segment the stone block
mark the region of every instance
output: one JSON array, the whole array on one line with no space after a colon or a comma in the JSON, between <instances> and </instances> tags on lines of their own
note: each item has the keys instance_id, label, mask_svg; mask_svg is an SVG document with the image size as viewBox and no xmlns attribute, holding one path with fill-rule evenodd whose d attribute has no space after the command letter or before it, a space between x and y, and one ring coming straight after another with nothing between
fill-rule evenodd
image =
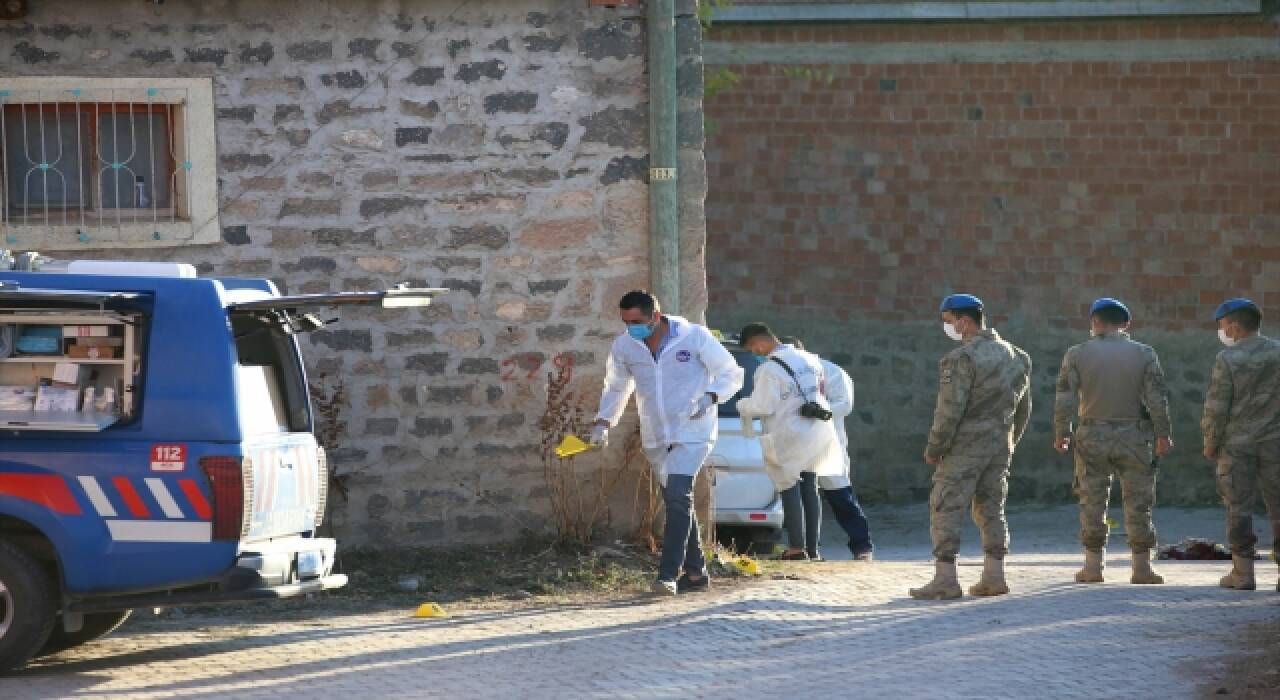
<instances>
[{"instance_id":1,"label":"stone block","mask_svg":"<svg viewBox=\"0 0 1280 700\"><path fill-rule=\"evenodd\" d=\"M397 147L428 145L433 130L428 127L403 127L395 129L395 142Z\"/></svg>"},{"instance_id":2,"label":"stone block","mask_svg":"<svg viewBox=\"0 0 1280 700\"><path fill-rule=\"evenodd\" d=\"M335 87L341 89L356 89L364 87L367 81L363 73L357 70L352 70L348 71L339 71L334 73L321 75L320 78L322 84L327 87Z\"/></svg>"},{"instance_id":3,"label":"stone block","mask_svg":"<svg viewBox=\"0 0 1280 700\"><path fill-rule=\"evenodd\" d=\"M446 353L427 353L412 355L406 358L405 369L412 371L421 371L431 375L438 375L444 373L450 356Z\"/></svg>"},{"instance_id":4,"label":"stone block","mask_svg":"<svg viewBox=\"0 0 1280 700\"><path fill-rule=\"evenodd\" d=\"M142 62L150 66L172 63L175 61L175 57L171 49L166 48L162 49L135 49L128 56L133 59Z\"/></svg>"},{"instance_id":5,"label":"stone block","mask_svg":"<svg viewBox=\"0 0 1280 700\"><path fill-rule=\"evenodd\" d=\"M382 43L382 39L366 38L355 38L348 41L348 58L362 58L372 61L378 61L378 49Z\"/></svg>"},{"instance_id":6,"label":"stone block","mask_svg":"<svg viewBox=\"0 0 1280 700\"><path fill-rule=\"evenodd\" d=\"M227 49L214 48L184 48L185 62L195 64L213 64L220 68L224 66L226 57L229 53Z\"/></svg>"},{"instance_id":7,"label":"stone block","mask_svg":"<svg viewBox=\"0 0 1280 700\"><path fill-rule=\"evenodd\" d=\"M536 108L538 101L537 93L526 91L511 91L488 95L483 99L485 114L512 113L530 113Z\"/></svg>"},{"instance_id":8,"label":"stone block","mask_svg":"<svg viewBox=\"0 0 1280 700\"><path fill-rule=\"evenodd\" d=\"M334 330L322 329L313 332L308 335L313 344L322 345L336 351L349 351L372 352L373 348L371 331L365 330L354 330L346 329Z\"/></svg>"},{"instance_id":9,"label":"stone block","mask_svg":"<svg viewBox=\"0 0 1280 700\"><path fill-rule=\"evenodd\" d=\"M311 62L332 60L333 56L333 44L329 41L314 40L295 43L287 45L286 54L291 60L299 62Z\"/></svg>"},{"instance_id":10,"label":"stone block","mask_svg":"<svg viewBox=\"0 0 1280 700\"><path fill-rule=\"evenodd\" d=\"M364 430L364 435L372 437L391 437L397 435L399 424L399 418L371 418L366 420Z\"/></svg>"},{"instance_id":11,"label":"stone block","mask_svg":"<svg viewBox=\"0 0 1280 700\"><path fill-rule=\"evenodd\" d=\"M421 438L428 437L439 437L451 435L453 432L453 423L451 418L419 417L414 420L413 426L409 431L413 436Z\"/></svg>"},{"instance_id":12,"label":"stone block","mask_svg":"<svg viewBox=\"0 0 1280 700\"><path fill-rule=\"evenodd\" d=\"M460 374L467 375L492 374L497 374L500 368L498 363L494 358L465 358L459 364L458 370Z\"/></svg>"},{"instance_id":13,"label":"stone block","mask_svg":"<svg viewBox=\"0 0 1280 700\"><path fill-rule=\"evenodd\" d=\"M336 199L294 198L289 198L284 200L279 213L280 218L296 217L317 218L325 218L336 217L341 214L341 201Z\"/></svg>"},{"instance_id":14,"label":"stone block","mask_svg":"<svg viewBox=\"0 0 1280 700\"><path fill-rule=\"evenodd\" d=\"M471 226L454 226L449 229L449 239L445 247L455 248L477 247L492 250L502 249L509 243L509 233L500 226L488 224L478 224Z\"/></svg>"},{"instance_id":15,"label":"stone block","mask_svg":"<svg viewBox=\"0 0 1280 700\"><path fill-rule=\"evenodd\" d=\"M480 124L450 124L440 131L434 143L441 148L457 148L472 149L480 147L485 141L485 127Z\"/></svg>"},{"instance_id":16,"label":"stone block","mask_svg":"<svg viewBox=\"0 0 1280 700\"><path fill-rule=\"evenodd\" d=\"M432 331L424 329L415 329L410 331L398 332L386 332L385 337L388 348L395 349L407 347L420 347L430 345L435 343L435 337Z\"/></svg>"},{"instance_id":17,"label":"stone block","mask_svg":"<svg viewBox=\"0 0 1280 700\"><path fill-rule=\"evenodd\" d=\"M455 74L454 79L467 83L474 83L482 79L499 80L506 74L507 67L504 61L497 59L492 59L487 61L461 64Z\"/></svg>"},{"instance_id":18,"label":"stone block","mask_svg":"<svg viewBox=\"0 0 1280 700\"><path fill-rule=\"evenodd\" d=\"M544 249L570 250L584 245L599 228L598 222L592 218L577 218L539 222L526 227L520 236L519 241L522 246Z\"/></svg>"},{"instance_id":19,"label":"stone block","mask_svg":"<svg viewBox=\"0 0 1280 700\"><path fill-rule=\"evenodd\" d=\"M400 110L403 115L424 119L435 119L440 113L440 107L437 101L433 100L426 102L421 102L405 99L400 99Z\"/></svg>"},{"instance_id":20,"label":"stone block","mask_svg":"<svg viewBox=\"0 0 1280 700\"><path fill-rule=\"evenodd\" d=\"M647 145L648 139L647 114L640 108L619 108L611 106L603 110L578 120L585 130L581 140L585 142L604 143L613 147L629 149L637 148Z\"/></svg>"},{"instance_id":21,"label":"stone block","mask_svg":"<svg viewBox=\"0 0 1280 700\"><path fill-rule=\"evenodd\" d=\"M365 199L360 203L359 210L361 216L368 218L391 215L407 211L420 210L424 204L424 200L408 197L384 197Z\"/></svg>"},{"instance_id":22,"label":"stone block","mask_svg":"<svg viewBox=\"0 0 1280 700\"><path fill-rule=\"evenodd\" d=\"M274 46L269 42L263 42L256 46L246 43L239 44L238 62L242 64L258 64L264 66L268 65L274 57Z\"/></svg>"},{"instance_id":23,"label":"stone block","mask_svg":"<svg viewBox=\"0 0 1280 700\"><path fill-rule=\"evenodd\" d=\"M599 26L586 28L579 33L577 43L580 54L593 61L608 59L623 60L640 58L644 55L645 43L642 21L638 20L619 20L605 22Z\"/></svg>"},{"instance_id":24,"label":"stone block","mask_svg":"<svg viewBox=\"0 0 1280 700\"><path fill-rule=\"evenodd\" d=\"M437 66L419 66L405 79L409 84L421 87L428 87L436 85L445 75L445 68Z\"/></svg>"}]
</instances>

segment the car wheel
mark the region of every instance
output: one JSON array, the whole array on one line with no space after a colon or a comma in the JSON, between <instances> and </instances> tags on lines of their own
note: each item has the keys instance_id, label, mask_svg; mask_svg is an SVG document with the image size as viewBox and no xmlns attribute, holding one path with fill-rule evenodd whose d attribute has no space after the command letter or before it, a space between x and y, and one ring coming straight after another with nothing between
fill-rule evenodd
<instances>
[{"instance_id":1,"label":"car wheel","mask_svg":"<svg viewBox=\"0 0 1280 700\"><path fill-rule=\"evenodd\" d=\"M0 673L23 666L43 646L49 637L57 616L54 588L49 575L42 565L23 550L8 542L0 541Z\"/></svg>"},{"instance_id":2,"label":"car wheel","mask_svg":"<svg viewBox=\"0 0 1280 700\"><path fill-rule=\"evenodd\" d=\"M82 628L75 632L66 632L60 618L37 656L47 656L102 638L119 628L131 616L132 610L97 613L85 613Z\"/></svg>"}]
</instances>

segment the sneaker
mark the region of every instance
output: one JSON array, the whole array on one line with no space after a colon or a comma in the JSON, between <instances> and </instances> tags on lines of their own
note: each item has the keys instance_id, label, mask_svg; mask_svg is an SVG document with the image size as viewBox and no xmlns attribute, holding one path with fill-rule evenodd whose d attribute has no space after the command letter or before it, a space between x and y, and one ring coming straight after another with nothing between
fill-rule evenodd
<instances>
[{"instance_id":1,"label":"sneaker","mask_svg":"<svg viewBox=\"0 0 1280 700\"><path fill-rule=\"evenodd\" d=\"M872 551L865 552L854 554L854 560L861 562L872 562L874 559Z\"/></svg>"},{"instance_id":2,"label":"sneaker","mask_svg":"<svg viewBox=\"0 0 1280 700\"><path fill-rule=\"evenodd\" d=\"M677 581L672 581L659 579L655 581L652 587L652 591L657 594L663 596L677 596L679 589Z\"/></svg>"},{"instance_id":3,"label":"sneaker","mask_svg":"<svg viewBox=\"0 0 1280 700\"><path fill-rule=\"evenodd\" d=\"M826 561L822 555L818 553L808 554L808 560L815 563L820 562Z\"/></svg>"},{"instance_id":4,"label":"sneaker","mask_svg":"<svg viewBox=\"0 0 1280 700\"><path fill-rule=\"evenodd\" d=\"M695 581L689 578L687 574L681 576L677 581L677 589L680 594L704 592L708 591L710 587L710 578L705 574Z\"/></svg>"}]
</instances>

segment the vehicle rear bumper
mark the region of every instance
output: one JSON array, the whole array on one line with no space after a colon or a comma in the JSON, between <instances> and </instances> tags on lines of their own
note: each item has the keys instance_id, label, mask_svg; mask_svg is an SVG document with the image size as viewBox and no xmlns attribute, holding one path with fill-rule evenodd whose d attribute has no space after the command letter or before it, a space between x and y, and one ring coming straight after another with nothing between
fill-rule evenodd
<instances>
[{"instance_id":1,"label":"vehicle rear bumper","mask_svg":"<svg viewBox=\"0 0 1280 700\"><path fill-rule=\"evenodd\" d=\"M181 605L200 605L275 600L340 588L347 584L347 576L343 574L332 574L327 576L291 584L239 590L195 590L165 591L112 597L108 596L72 601L66 608L71 612L89 613L144 608L171 607Z\"/></svg>"},{"instance_id":2,"label":"vehicle rear bumper","mask_svg":"<svg viewBox=\"0 0 1280 700\"><path fill-rule=\"evenodd\" d=\"M68 602L67 610L71 612L98 612L153 607L167 607L179 605L218 604L282 599L344 587L347 582L347 575L332 573L337 543L333 539L296 536L241 544L235 565L216 579L205 583L164 590L75 598Z\"/></svg>"},{"instance_id":3,"label":"vehicle rear bumper","mask_svg":"<svg viewBox=\"0 0 1280 700\"><path fill-rule=\"evenodd\" d=\"M776 499L765 508L755 509L732 509L716 508L714 522L719 526L729 526L779 528L783 527L783 511L781 499Z\"/></svg>"}]
</instances>

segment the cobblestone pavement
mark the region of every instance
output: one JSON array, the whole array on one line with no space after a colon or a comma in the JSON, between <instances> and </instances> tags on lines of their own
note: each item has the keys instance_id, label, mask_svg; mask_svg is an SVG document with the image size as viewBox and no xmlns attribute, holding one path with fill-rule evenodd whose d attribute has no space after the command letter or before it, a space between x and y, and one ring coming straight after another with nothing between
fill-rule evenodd
<instances>
[{"instance_id":1,"label":"cobblestone pavement","mask_svg":"<svg viewBox=\"0 0 1280 700\"><path fill-rule=\"evenodd\" d=\"M105 641L45 661L0 683L0 698L272 698L299 693L320 698L519 697L744 697L783 693L793 697L995 698L1010 697L1188 697L1221 674L1235 627L1280 617L1274 567L1260 562L1262 591L1236 592L1216 588L1224 562L1160 562L1167 586L1129 586L1126 556L1111 558L1107 584L1084 586L1068 583L1079 564L1073 544L1060 540L1059 552L1033 551L1011 556L1007 569L1014 593L999 598L938 602L911 601L905 590L928 581L932 570L926 560L812 564L799 568L802 580L774 580L686 598L571 607L539 607L505 611L461 611L449 620L423 621L393 612L230 625L197 617L128 627ZM961 577L966 586L978 578L979 559L962 559ZM1200 520L1208 527L1220 513L1208 510ZM881 541L894 541L893 527L885 527Z\"/></svg>"}]
</instances>

